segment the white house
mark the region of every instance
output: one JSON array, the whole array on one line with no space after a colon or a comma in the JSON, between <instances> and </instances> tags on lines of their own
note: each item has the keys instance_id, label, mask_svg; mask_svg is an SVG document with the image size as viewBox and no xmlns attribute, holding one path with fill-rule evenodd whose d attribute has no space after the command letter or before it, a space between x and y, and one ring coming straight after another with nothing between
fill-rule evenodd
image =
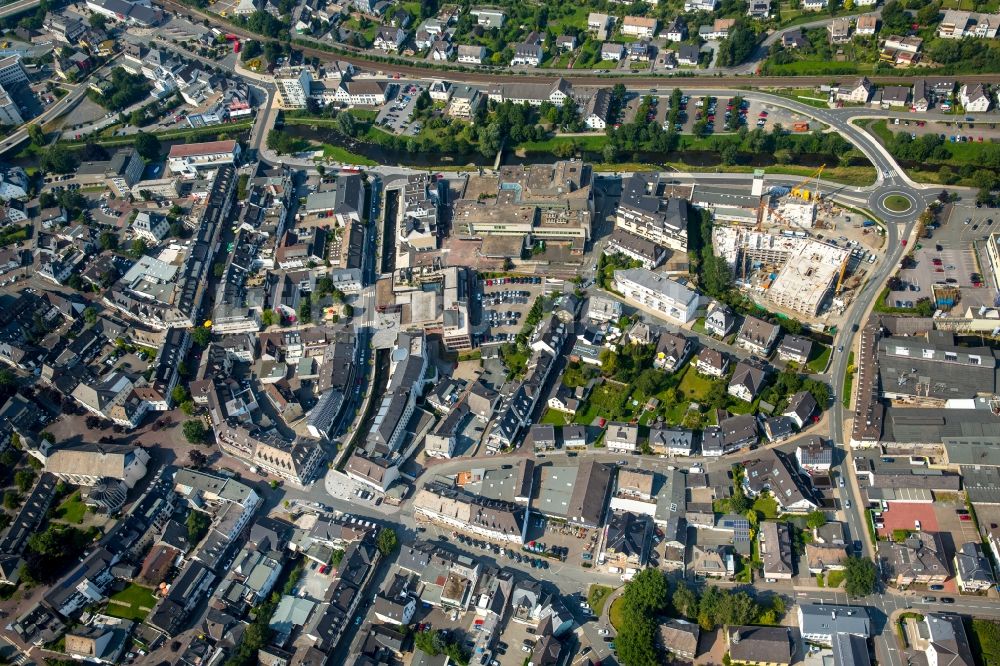
<instances>
[{"instance_id":1,"label":"white house","mask_svg":"<svg viewBox=\"0 0 1000 666\"><path fill-rule=\"evenodd\" d=\"M963 85L960 90L959 95L960 102L965 112L984 112L988 111L991 105L991 98L988 89L985 84L977 84L973 86Z\"/></svg>"},{"instance_id":2,"label":"white house","mask_svg":"<svg viewBox=\"0 0 1000 666\"><path fill-rule=\"evenodd\" d=\"M614 277L615 289L624 295L627 301L675 323L685 324L694 320L697 316L701 301L700 294L676 281L643 268L616 270Z\"/></svg>"},{"instance_id":3,"label":"white house","mask_svg":"<svg viewBox=\"0 0 1000 666\"><path fill-rule=\"evenodd\" d=\"M635 454L639 446L639 432L638 427L627 423L617 422L612 422L607 424L607 429L605 443L607 452Z\"/></svg>"}]
</instances>

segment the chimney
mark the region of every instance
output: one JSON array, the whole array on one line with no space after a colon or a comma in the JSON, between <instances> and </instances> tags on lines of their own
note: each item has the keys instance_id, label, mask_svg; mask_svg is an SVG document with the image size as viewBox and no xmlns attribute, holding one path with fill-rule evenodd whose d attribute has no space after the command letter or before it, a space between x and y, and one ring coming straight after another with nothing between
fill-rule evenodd
<instances>
[{"instance_id":1,"label":"chimney","mask_svg":"<svg viewBox=\"0 0 1000 666\"><path fill-rule=\"evenodd\" d=\"M732 644L737 644L740 642L740 638L741 638L739 629L736 629L732 635L731 640Z\"/></svg>"}]
</instances>

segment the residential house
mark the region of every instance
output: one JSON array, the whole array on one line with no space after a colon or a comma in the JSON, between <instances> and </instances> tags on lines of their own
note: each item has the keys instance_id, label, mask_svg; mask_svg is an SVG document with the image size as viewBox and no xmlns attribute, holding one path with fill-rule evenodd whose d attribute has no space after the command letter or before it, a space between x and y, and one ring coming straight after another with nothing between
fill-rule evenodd
<instances>
[{"instance_id":1,"label":"residential house","mask_svg":"<svg viewBox=\"0 0 1000 666\"><path fill-rule=\"evenodd\" d=\"M765 370L747 361L743 360L738 363L728 386L727 392L731 395L746 402L752 402L758 395L765 383L767 374Z\"/></svg>"},{"instance_id":2,"label":"residential house","mask_svg":"<svg viewBox=\"0 0 1000 666\"><path fill-rule=\"evenodd\" d=\"M835 18L827 25L827 29L829 36L829 40L831 44L841 44L850 41L851 33L851 22L849 18Z\"/></svg>"},{"instance_id":3,"label":"residential house","mask_svg":"<svg viewBox=\"0 0 1000 666\"><path fill-rule=\"evenodd\" d=\"M605 445L608 452L633 454L638 452L639 448L639 429L637 425L633 425L621 422L609 422L607 426Z\"/></svg>"},{"instance_id":4,"label":"residential house","mask_svg":"<svg viewBox=\"0 0 1000 666\"><path fill-rule=\"evenodd\" d=\"M813 436L798 445L796 449L796 459L800 469L808 473L828 473L832 465L833 451L832 446L819 437Z\"/></svg>"},{"instance_id":5,"label":"residential house","mask_svg":"<svg viewBox=\"0 0 1000 666\"><path fill-rule=\"evenodd\" d=\"M381 26L378 30L374 38L373 43L373 48L389 52L398 52L407 38L407 33L404 29L397 27L385 26Z\"/></svg>"},{"instance_id":6,"label":"residential house","mask_svg":"<svg viewBox=\"0 0 1000 666\"><path fill-rule=\"evenodd\" d=\"M695 345L692 340L678 333L664 332L660 335L657 345L653 363L654 367L669 372L674 372L681 368L693 351Z\"/></svg>"},{"instance_id":7,"label":"residential house","mask_svg":"<svg viewBox=\"0 0 1000 666\"><path fill-rule=\"evenodd\" d=\"M736 342L737 346L749 352L765 358L770 354L781 329L779 325L769 323L752 316L747 316L737 336Z\"/></svg>"},{"instance_id":8,"label":"residential house","mask_svg":"<svg viewBox=\"0 0 1000 666\"><path fill-rule=\"evenodd\" d=\"M697 46L690 44L681 44L677 50L677 61L679 65L695 67L698 66L700 57L700 50Z\"/></svg>"},{"instance_id":9,"label":"residential house","mask_svg":"<svg viewBox=\"0 0 1000 666\"><path fill-rule=\"evenodd\" d=\"M609 89L605 88L599 88L587 101L583 108L582 117L585 125L592 130L602 130L606 129L610 107L611 97L611 93Z\"/></svg>"},{"instance_id":10,"label":"residential house","mask_svg":"<svg viewBox=\"0 0 1000 666\"><path fill-rule=\"evenodd\" d=\"M950 575L941 540L938 534L924 531L919 531L910 534L902 543L890 542L878 542L879 557L884 563L882 569L887 581L902 589L913 584L925 585L943 584Z\"/></svg>"},{"instance_id":11,"label":"residential house","mask_svg":"<svg viewBox=\"0 0 1000 666\"><path fill-rule=\"evenodd\" d=\"M557 445L554 426L550 424L533 424L530 428L530 437L535 453L543 453L549 451L555 450Z\"/></svg>"},{"instance_id":12,"label":"residential house","mask_svg":"<svg viewBox=\"0 0 1000 666\"><path fill-rule=\"evenodd\" d=\"M653 521L651 516L626 512L615 513L609 521L604 542L604 558L607 565L625 569L637 569L646 565L652 547Z\"/></svg>"},{"instance_id":13,"label":"residential house","mask_svg":"<svg viewBox=\"0 0 1000 666\"><path fill-rule=\"evenodd\" d=\"M697 623L671 618L660 622L658 626L657 642L660 648L681 659L693 661L697 654L698 643L700 635L700 628Z\"/></svg>"},{"instance_id":14,"label":"residential house","mask_svg":"<svg viewBox=\"0 0 1000 666\"><path fill-rule=\"evenodd\" d=\"M766 490L774 497L781 511L796 513L807 513L819 508L808 481L804 479L786 454L775 449L762 449L757 457L745 464L744 490L749 497L756 497Z\"/></svg>"},{"instance_id":15,"label":"residential house","mask_svg":"<svg viewBox=\"0 0 1000 666\"><path fill-rule=\"evenodd\" d=\"M663 32L668 42L681 42L685 40L687 36L687 28L686 23L680 17L676 17L670 22L664 30Z\"/></svg>"},{"instance_id":16,"label":"residential house","mask_svg":"<svg viewBox=\"0 0 1000 666\"><path fill-rule=\"evenodd\" d=\"M587 30L599 40L606 40L609 36L609 28L614 24L614 18L606 14L600 13L592 12L588 14Z\"/></svg>"},{"instance_id":17,"label":"residential house","mask_svg":"<svg viewBox=\"0 0 1000 666\"><path fill-rule=\"evenodd\" d=\"M793 663L795 652L792 642L791 629L787 627L732 626L726 629L726 637L730 659L735 663L756 666L787 666Z\"/></svg>"},{"instance_id":18,"label":"residential house","mask_svg":"<svg viewBox=\"0 0 1000 666\"><path fill-rule=\"evenodd\" d=\"M806 364L812 351L813 345L812 341L807 338L789 334L785 334L777 348L778 359L785 361L789 361L797 363L800 367Z\"/></svg>"},{"instance_id":19,"label":"residential house","mask_svg":"<svg viewBox=\"0 0 1000 666\"><path fill-rule=\"evenodd\" d=\"M783 415L793 420L797 428L801 430L809 421L816 411L818 406L811 393L807 391L800 391L791 397Z\"/></svg>"},{"instance_id":20,"label":"residential house","mask_svg":"<svg viewBox=\"0 0 1000 666\"><path fill-rule=\"evenodd\" d=\"M690 430L660 426L651 426L649 433L649 445L654 455L691 456L693 449L694 433Z\"/></svg>"},{"instance_id":21,"label":"residential house","mask_svg":"<svg viewBox=\"0 0 1000 666\"><path fill-rule=\"evenodd\" d=\"M980 543L976 542L966 542L957 550L954 561L957 581L960 589L964 592L985 592L994 586L995 582L990 562L986 556Z\"/></svg>"},{"instance_id":22,"label":"residential house","mask_svg":"<svg viewBox=\"0 0 1000 666\"><path fill-rule=\"evenodd\" d=\"M788 522L768 521L761 523L758 539L760 556L763 562L763 570L766 580L790 580L794 574L794 569L791 528Z\"/></svg>"},{"instance_id":23,"label":"residential house","mask_svg":"<svg viewBox=\"0 0 1000 666\"><path fill-rule=\"evenodd\" d=\"M927 663L931 666L973 666L979 661L975 659L965 627L965 622L961 616L941 613L928 613L925 617L922 635L927 635L925 652Z\"/></svg>"},{"instance_id":24,"label":"residential house","mask_svg":"<svg viewBox=\"0 0 1000 666\"><path fill-rule=\"evenodd\" d=\"M919 79L914 82L911 93L912 108L918 112L927 112L933 103L933 94L928 90L927 81L924 79Z\"/></svg>"},{"instance_id":25,"label":"residential house","mask_svg":"<svg viewBox=\"0 0 1000 666\"><path fill-rule=\"evenodd\" d=\"M625 46L619 43L609 42L602 43L601 52L601 61L611 61L616 62L621 60L625 54Z\"/></svg>"},{"instance_id":26,"label":"residential house","mask_svg":"<svg viewBox=\"0 0 1000 666\"><path fill-rule=\"evenodd\" d=\"M763 431L769 442L778 442L783 441L795 434L795 426L793 421L789 417L783 416L776 416L765 419L763 423Z\"/></svg>"},{"instance_id":27,"label":"residential house","mask_svg":"<svg viewBox=\"0 0 1000 666\"><path fill-rule=\"evenodd\" d=\"M879 20L878 16L871 14L868 14L858 17L855 28L855 36L870 36L875 35L878 29L878 24Z\"/></svg>"},{"instance_id":28,"label":"residential house","mask_svg":"<svg viewBox=\"0 0 1000 666\"><path fill-rule=\"evenodd\" d=\"M782 34L781 41L782 47L789 50L801 48L808 45L810 43L804 37L801 29L795 29Z\"/></svg>"},{"instance_id":29,"label":"residential house","mask_svg":"<svg viewBox=\"0 0 1000 666\"><path fill-rule=\"evenodd\" d=\"M457 62L464 64L482 64L487 55L487 51L485 47L478 45L458 45L457 50Z\"/></svg>"},{"instance_id":30,"label":"residential house","mask_svg":"<svg viewBox=\"0 0 1000 666\"><path fill-rule=\"evenodd\" d=\"M761 19L766 19L770 17L770 0L749 0L747 15L752 18Z\"/></svg>"},{"instance_id":31,"label":"residential house","mask_svg":"<svg viewBox=\"0 0 1000 666\"><path fill-rule=\"evenodd\" d=\"M959 100L963 108L967 113L988 111L991 105L991 99L989 91L986 84L979 83L973 86L963 84L959 92Z\"/></svg>"},{"instance_id":32,"label":"residential house","mask_svg":"<svg viewBox=\"0 0 1000 666\"><path fill-rule=\"evenodd\" d=\"M721 352L711 348L705 347L699 352L695 367L698 373L708 376L719 378L725 376L728 370L729 361L727 356Z\"/></svg>"},{"instance_id":33,"label":"residential house","mask_svg":"<svg viewBox=\"0 0 1000 666\"><path fill-rule=\"evenodd\" d=\"M555 39L556 47L563 51L573 51L577 45L576 37L572 35L560 35Z\"/></svg>"},{"instance_id":34,"label":"residential house","mask_svg":"<svg viewBox=\"0 0 1000 666\"><path fill-rule=\"evenodd\" d=\"M751 415L738 415L721 420L719 424L721 435L721 442L723 453L728 453L739 449L753 447L758 441L758 427L757 420ZM705 455L710 455L704 451Z\"/></svg>"},{"instance_id":35,"label":"residential house","mask_svg":"<svg viewBox=\"0 0 1000 666\"><path fill-rule=\"evenodd\" d=\"M721 338L725 338L731 331L735 324L735 318L729 308L725 305L718 302L713 302L708 308L704 324L706 331L715 336Z\"/></svg>"},{"instance_id":36,"label":"residential house","mask_svg":"<svg viewBox=\"0 0 1000 666\"><path fill-rule=\"evenodd\" d=\"M899 108L909 106L910 98L910 86L883 86L878 96L879 102L883 108Z\"/></svg>"},{"instance_id":37,"label":"residential house","mask_svg":"<svg viewBox=\"0 0 1000 666\"><path fill-rule=\"evenodd\" d=\"M870 100L874 90L873 84L866 77L862 77L850 84L838 86L836 98L841 101L865 104Z\"/></svg>"},{"instance_id":38,"label":"residential house","mask_svg":"<svg viewBox=\"0 0 1000 666\"><path fill-rule=\"evenodd\" d=\"M658 22L655 18L651 18L634 16L625 16L622 22L622 35L651 39L655 36L658 26Z\"/></svg>"},{"instance_id":39,"label":"residential house","mask_svg":"<svg viewBox=\"0 0 1000 666\"><path fill-rule=\"evenodd\" d=\"M509 66L527 66L536 67L542 62L543 56L543 50L540 43L522 42L514 46L514 53Z\"/></svg>"},{"instance_id":40,"label":"residential house","mask_svg":"<svg viewBox=\"0 0 1000 666\"><path fill-rule=\"evenodd\" d=\"M810 643L828 646L833 644L834 637L840 634L848 634L868 638L872 636L872 624L866 607L841 605L803 603L798 606L798 625L804 640Z\"/></svg>"}]
</instances>

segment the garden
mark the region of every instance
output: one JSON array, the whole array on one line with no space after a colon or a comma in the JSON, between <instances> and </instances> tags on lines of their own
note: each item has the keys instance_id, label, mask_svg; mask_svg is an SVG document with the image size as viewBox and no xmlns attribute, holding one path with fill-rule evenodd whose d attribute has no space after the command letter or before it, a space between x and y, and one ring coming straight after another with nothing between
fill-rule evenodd
<instances>
[{"instance_id":1,"label":"garden","mask_svg":"<svg viewBox=\"0 0 1000 666\"><path fill-rule=\"evenodd\" d=\"M156 604L156 598L152 589L133 583L121 591L110 597L105 612L108 615L122 619L142 621Z\"/></svg>"}]
</instances>

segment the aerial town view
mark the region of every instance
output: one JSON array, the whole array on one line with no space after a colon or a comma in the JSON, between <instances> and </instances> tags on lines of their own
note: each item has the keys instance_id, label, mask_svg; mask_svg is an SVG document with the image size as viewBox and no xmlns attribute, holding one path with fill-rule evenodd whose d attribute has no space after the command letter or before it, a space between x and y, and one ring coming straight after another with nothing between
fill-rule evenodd
<instances>
[{"instance_id":1,"label":"aerial town view","mask_svg":"<svg viewBox=\"0 0 1000 666\"><path fill-rule=\"evenodd\" d=\"M99 664L157 666L788 666L1000 666L1000 0L368 0L13 0L0 9L0 666Z\"/></svg>"}]
</instances>

